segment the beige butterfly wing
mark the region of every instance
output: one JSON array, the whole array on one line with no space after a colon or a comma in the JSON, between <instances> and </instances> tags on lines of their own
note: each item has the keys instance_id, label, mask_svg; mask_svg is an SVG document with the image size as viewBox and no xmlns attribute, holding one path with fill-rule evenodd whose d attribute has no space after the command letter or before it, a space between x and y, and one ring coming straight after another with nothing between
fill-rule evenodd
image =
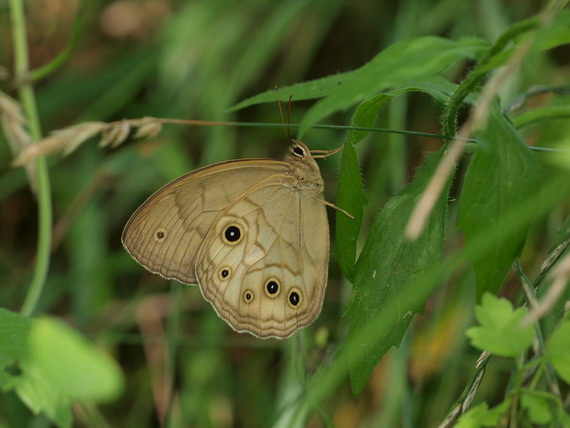
<instances>
[{"instance_id":1,"label":"beige butterfly wing","mask_svg":"<svg viewBox=\"0 0 570 428\"><path fill-rule=\"evenodd\" d=\"M276 174L287 174L290 170L290 165L282 161L267 159L251 159L224 162L199 169L185 175L169 183L150 196L132 215L125 227L122 236L122 242L125 248L133 258L148 270L169 279L175 279L186 284L196 284L195 261L198 250L218 214L242 195L262 181Z\"/></svg>"},{"instance_id":2,"label":"beige butterfly wing","mask_svg":"<svg viewBox=\"0 0 570 428\"><path fill-rule=\"evenodd\" d=\"M298 329L311 323L320 313L327 283L329 248L329 230L325 205L316 198L322 191L322 179L313 158L306 172L293 164L293 173L288 175L276 175L268 178L251 189L217 216L200 249L196 261L196 274L203 296L212 303L218 314L236 330L249 332L261 338L271 337L286 338Z\"/></svg>"}]
</instances>

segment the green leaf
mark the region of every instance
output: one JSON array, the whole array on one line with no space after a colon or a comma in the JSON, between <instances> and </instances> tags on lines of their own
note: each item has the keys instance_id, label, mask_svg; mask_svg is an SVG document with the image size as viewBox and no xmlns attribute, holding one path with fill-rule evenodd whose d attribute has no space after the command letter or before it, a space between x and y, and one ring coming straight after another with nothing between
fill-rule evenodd
<instances>
[{"instance_id":1,"label":"green leaf","mask_svg":"<svg viewBox=\"0 0 570 428\"><path fill-rule=\"evenodd\" d=\"M384 103L390 100L392 96L385 94L380 94L369 99L361 103L357 108L352 118L351 126L360 127L372 127L376 121L378 113ZM347 137L347 141L354 145L355 145L364 139L368 135L369 131L351 130Z\"/></svg>"},{"instance_id":2,"label":"green leaf","mask_svg":"<svg viewBox=\"0 0 570 428\"><path fill-rule=\"evenodd\" d=\"M352 282L355 274L356 248L363 216L363 208L367 201L366 195L364 189L357 154L355 148L351 142L347 141L343 150L340 167L340 174L338 183L336 204L354 216L354 219L349 218L344 214L340 212L336 212L336 255L343 274Z\"/></svg>"},{"instance_id":3,"label":"green leaf","mask_svg":"<svg viewBox=\"0 0 570 428\"><path fill-rule=\"evenodd\" d=\"M321 78L284 87L279 87L280 98L287 101L291 96L293 101L298 101L312 99L321 98L333 92L348 79L351 77L354 72L346 72L332 75ZM272 89L246 99L231 107L228 111L229 112L245 108L254 105L264 103L275 103L277 100L276 91Z\"/></svg>"},{"instance_id":4,"label":"green leaf","mask_svg":"<svg viewBox=\"0 0 570 428\"><path fill-rule=\"evenodd\" d=\"M557 373L565 382L570 384L570 321L563 321L554 331L548 343L546 356L552 363Z\"/></svg>"},{"instance_id":5,"label":"green leaf","mask_svg":"<svg viewBox=\"0 0 570 428\"><path fill-rule=\"evenodd\" d=\"M43 378L29 358L29 346L34 325L37 321L30 318L4 309L0 309L0 385L4 391L14 390L25 405L35 414L43 412L58 426L62 428L70 427L72 423L71 403L68 397L64 396L60 391ZM19 365L11 370L3 368L17 360ZM54 348L56 355L59 355L60 349Z\"/></svg>"},{"instance_id":6,"label":"green leaf","mask_svg":"<svg viewBox=\"0 0 570 428\"><path fill-rule=\"evenodd\" d=\"M523 328L520 324L522 319L527 313L526 308L519 308L514 311L511 302L503 298L499 298L487 292L482 299L482 304L477 306L475 311L477 319L481 326L471 328L466 331L466 335L471 339L471 345L479 349L485 350L493 354L508 357L517 357L531 345L535 337L535 330L533 325L529 325Z\"/></svg>"},{"instance_id":7,"label":"green leaf","mask_svg":"<svg viewBox=\"0 0 570 428\"><path fill-rule=\"evenodd\" d=\"M470 428L491 427L497 425L501 416L506 412L510 404L510 400L507 400L489 410L487 403L484 402L472 408L462 415L454 426L454 428Z\"/></svg>"},{"instance_id":8,"label":"green leaf","mask_svg":"<svg viewBox=\"0 0 570 428\"><path fill-rule=\"evenodd\" d=\"M551 407L549 402L546 398L529 394L525 394L521 396L521 404L523 408L527 409L531 421L536 424L546 424L551 421L552 417L551 411Z\"/></svg>"},{"instance_id":9,"label":"green leaf","mask_svg":"<svg viewBox=\"0 0 570 428\"><path fill-rule=\"evenodd\" d=\"M70 397L79 400L108 402L118 397L123 389L124 380L119 367L109 356L91 345L86 339L66 325L53 319L43 318L34 321L30 335L30 353L28 361L29 367L33 367L36 374L53 388Z\"/></svg>"},{"instance_id":10,"label":"green leaf","mask_svg":"<svg viewBox=\"0 0 570 428\"><path fill-rule=\"evenodd\" d=\"M27 356L28 344L28 339L30 328L31 318L0 308L0 370L4 368L6 365L10 364L16 360L23 360Z\"/></svg>"},{"instance_id":11,"label":"green leaf","mask_svg":"<svg viewBox=\"0 0 570 428\"><path fill-rule=\"evenodd\" d=\"M487 48L488 44L480 40L472 38L463 38L458 41L451 41L446 39L430 36L426 36L393 44L381 52L369 62L351 74L329 95L314 105L305 115L300 132L301 136L313 124L325 117L339 110L344 110L361 101L385 89L398 88L412 85L416 82L428 77L437 75L457 61L466 58L475 58Z\"/></svg>"},{"instance_id":12,"label":"green leaf","mask_svg":"<svg viewBox=\"0 0 570 428\"><path fill-rule=\"evenodd\" d=\"M334 74L326 77L279 88L279 94L282 99L288 99L292 97L293 101L322 98L333 93L347 80L351 77L354 72ZM387 101L394 97L402 95L406 92L422 92L431 95L438 103L445 103L456 89L458 85L438 75L419 78L410 84L381 94L363 102L364 104L377 97L383 98L382 101ZM275 90L269 90L242 101L229 109L228 111L232 111L242 109L254 105L262 103L276 103L276 94ZM466 101L472 103L475 101L475 96L470 96Z\"/></svg>"},{"instance_id":13,"label":"green leaf","mask_svg":"<svg viewBox=\"0 0 570 428\"><path fill-rule=\"evenodd\" d=\"M34 414L42 412L46 414L55 424L61 428L66 428L72 425L73 416L72 418L71 400L44 378L33 365L23 364L24 372L15 379L16 391L19 397Z\"/></svg>"},{"instance_id":14,"label":"green leaf","mask_svg":"<svg viewBox=\"0 0 570 428\"><path fill-rule=\"evenodd\" d=\"M554 20L547 25L542 26L538 31L536 43L540 49L546 50L570 43L570 11L566 10L560 12L555 16Z\"/></svg>"},{"instance_id":15,"label":"green leaf","mask_svg":"<svg viewBox=\"0 0 570 428\"><path fill-rule=\"evenodd\" d=\"M533 48L537 50L546 50L570 43L570 14L567 10L558 13L548 25L541 25L537 18L533 17L515 24L505 32L498 42L503 38L504 43L499 50L495 44L495 54L489 59L478 65L473 72L476 75L480 75L505 65L512 55L516 50L516 48L505 49L507 41L515 40L523 34L533 31L535 34Z\"/></svg>"},{"instance_id":16,"label":"green leaf","mask_svg":"<svg viewBox=\"0 0 570 428\"><path fill-rule=\"evenodd\" d=\"M570 428L570 414L567 413L562 410L559 415L560 417L560 421L562 425L562 428Z\"/></svg>"},{"instance_id":17,"label":"green leaf","mask_svg":"<svg viewBox=\"0 0 570 428\"><path fill-rule=\"evenodd\" d=\"M413 183L389 200L374 222L357 263L352 299L347 312L350 316L349 335L349 369L352 388L355 394L359 394L364 387L374 367L389 348L399 344L414 314L421 312L432 289L421 285L436 283L418 281L425 272L442 260L447 201L449 187L445 188L436 204L424 231L416 241L408 241L404 234L408 220L420 194L423 192L443 153L443 149L429 155L424 166L419 169Z\"/></svg>"},{"instance_id":18,"label":"green leaf","mask_svg":"<svg viewBox=\"0 0 570 428\"><path fill-rule=\"evenodd\" d=\"M363 139L369 133L365 131L350 131L347 137L341 158L340 173L338 183L336 204L353 215L354 219L349 218L341 213L336 214L336 253L339 264L343 273L350 281L354 281L356 254L356 247L363 216L363 208L367 203L364 187L357 155L354 145ZM357 109L352 120L352 126L369 127L374 124L379 110L388 97L381 95L363 102Z\"/></svg>"},{"instance_id":19,"label":"green leaf","mask_svg":"<svg viewBox=\"0 0 570 428\"><path fill-rule=\"evenodd\" d=\"M479 63L475 69L470 73L475 76L480 76L485 74L502 66L510 59L512 54L516 50L513 48L500 51L483 63Z\"/></svg>"},{"instance_id":20,"label":"green leaf","mask_svg":"<svg viewBox=\"0 0 570 428\"><path fill-rule=\"evenodd\" d=\"M570 106L549 106L546 107L535 109L521 114L513 119L513 125L517 128L521 128L530 124L543 121L556 119L567 120L570 116Z\"/></svg>"},{"instance_id":21,"label":"green leaf","mask_svg":"<svg viewBox=\"0 0 570 428\"><path fill-rule=\"evenodd\" d=\"M324 117L336 111L345 109L381 91L390 90L382 95L398 96L396 90L429 92L438 102L445 102L455 89L456 85L437 75L459 59L474 58L484 52L488 46L486 42L472 38L465 38L455 41L429 36L401 42L388 47L369 62L357 70L328 76L323 78L279 88L279 92L282 99L302 100L324 98L311 109L303 122L302 134L308 127ZM273 89L239 102L228 111L233 111L257 104L276 101L276 95Z\"/></svg>"},{"instance_id":22,"label":"green leaf","mask_svg":"<svg viewBox=\"0 0 570 428\"><path fill-rule=\"evenodd\" d=\"M484 128L477 130L474 134L477 141L477 150L469 166L461 193L458 228L464 232L466 243L471 242L484 230L500 220L510 209L522 203L528 195L534 192L539 186L541 175L539 164L524 141L495 104L492 108ZM477 293L479 298L487 291L494 294L500 287L513 261L520 253L524 244L528 228L528 221L503 240L496 240L489 251L473 255L470 261L473 263L477 282Z\"/></svg>"},{"instance_id":23,"label":"green leaf","mask_svg":"<svg viewBox=\"0 0 570 428\"><path fill-rule=\"evenodd\" d=\"M353 146L358 143L368 135L368 131L352 130L347 137L341 163L336 204L351 213L355 218L351 219L338 213L336 217L336 252L340 267L344 274L350 281L354 281L354 276L356 253L356 245L362 221L363 207L367 204L367 200L361 175L356 151ZM429 94L436 100L442 102L447 101L455 89L455 85L438 76L433 76L411 86L377 95L361 103L356 110L352 119L351 126L358 127L372 127L376 120L380 109L387 101L411 91L422 92Z\"/></svg>"},{"instance_id":24,"label":"green leaf","mask_svg":"<svg viewBox=\"0 0 570 428\"><path fill-rule=\"evenodd\" d=\"M379 94L368 99L360 104L357 108L352 119L351 126L358 127L372 127L376 120L379 111L386 102L410 92L421 92L429 95L437 102L442 104L446 103L457 88L457 85L447 80L440 76L429 76L413 82L411 85L405 85L399 88ZM361 141L370 131L354 130L349 133L347 140L355 144ZM475 97L468 97L467 102L472 103L475 101Z\"/></svg>"}]
</instances>

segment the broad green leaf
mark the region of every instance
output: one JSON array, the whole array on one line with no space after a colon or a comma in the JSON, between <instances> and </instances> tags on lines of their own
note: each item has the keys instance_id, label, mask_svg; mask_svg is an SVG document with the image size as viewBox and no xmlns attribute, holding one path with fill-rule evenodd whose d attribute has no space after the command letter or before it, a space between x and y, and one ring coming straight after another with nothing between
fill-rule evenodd
<instances>
[{"instance_id":1,"label":"broad green leaf","mask_svg":"<svg viewBox=\"0 0 570 428\"><path fill-rule=\"evenodd\" d=\"M459 60L467 58L475 58L488 47L488 43L472 38L463 38L457 41L453 41L431 36L426 36L393 44L381 52L369 62L348 76L330 95L316 103L305 115L300 132L301 136L313 124L325 117L337 111L344 110L365 99L384 90L409 86L428 77L437 75Z\"/></svg>"},{"instance_id":2,"label":"broad green leaf","mask_svg":"<svg viewBox=\"0 0 570 428\"><path fill-rule=\"evenodd\" d=\"M289 99L290 96L293 101L322 98L335 92L354 72L348 72L333 75L310 81L279 88L279 93L282 99ZM386 98L382 101L387 101L394 97L402 95L406 92L422 92L431 95L438 103L445 103L454 92L458 85L449 81L441 76L437 75L419 78L411 83L395 89L385 92L374 97L381 97ZM269 90L242 101L231 108L229 112L262 103L276 103L276 94L275 90ZM474 102L475 98L471 96L465 101L470 102ZM361 103L366 104L370 99Z\"/></svg>"},{"instance_id":3,"label":"broad green leaf","mask_svg":"<svg viewBox=\"0 0 570 428\"><path fill-rule=\"evenodd\" d=\"M570 384L570 321L563 321L554 331L548 343L546 356L552 363L557 373L565 382Z\"/></svg>"},{"instance_id":4,"label":"broad green leaf","mask_svg":"<svg viewBox=\"0 0 570 428\"><path fill-rule=\"evenodd\" d=\"M338 211L336 213L336 255L343 274L352 282L354 278L356 255L356 247L363 216L363 208L367 201L362 181L361 173L357 155L355 148L351 142L347 141L343 150L341 161L336 200L336 204L354 216L354 219L349 218L344 214Z\"/></svg>"},{"instance_id":5,"label":"broad green leaf","mask_svg":"<svg viewBox=\"0 0 570 428\"><path fill-rule=\"evenodd\" d=\"M522 319L527 313L526 308L519 308L514 311L511 302L503 298L499 298L489 293L485 293L482 299L482 304L477 306L475 312L480 326L471 328L466 331L466 335L471 339L471 345L479 349L484 350L496 355L508 357L517 357L531 345L535 337L535 330L533 325L529 325L525 327L520 325Z\"/></svg>"},{"instance_id":6,"label":"broad green leaf","mask_svg":"<svg viewBox=\"0 0 570 428\"><path fill-rule=\"evenodd\" d=\"M456 85L437 75L457 60L468 58L475 58L489 47L487 43L477 39L465 38L455 41L429 36L398 43L387 48L368 63L354 71L327 76L323 78L279 88L279 92L282 99L302 100L324 98L312 108L304 119L301 134L311 125L333 112L345 109L365 99L381 92L385 95L397 96L396 90L427 92L439 102L444 102L454 90ZM275 90L269 90L245 100L232 107L230 111L241 109L256 104L276 101ZM392 92L385 92L388 88Z\"/></svg>"},{"instance_id":7,"label":"broad green leaf","mask_svg":"<svg viewBox=\"0 0 570 428\"><path fill-rule=\"evenodd\" d=\"M508 40L515 40L525 33L532 31L535 33L534 38L534 48L540 50L546 50L554 48L558 46L570 43L570 14L567 10L558 14L553 21L549 22L548 25L540 25L540 21L535 17L516 23L503 33L503 37L509 35ZM477 75L483 74L500 67L506 64L516 50L516 48L511 48L505 49L503 45L503 48L497 51L492 58L486 60L484 64L479 65L473 72ZM516 35L512 33L515 31Z\"/></svg>"},{"instance_id":8,"label":"broad green leaf","mask_svg":"<svg viewBox=\"0 0 570 428\"><path fill-rule=\"evenodd\" d=\"M461 194L458 228L464 232L467 243L474 240L484 229L492 226L513 207L522 203L529 194L534 192L540 184L541 174L538 162L523 140L500 110L499 106L494 104L484 127L474 133L477 143L477 149L466 174ZM506 238L493 242L491 250L481 254L477 254L471 259L476 274L477 292L479 299L487 290L494 294L500 287L513 261L520 253L524 244L528 228L528 222Z\"/></svg>"},{"instance_id":9,"label":"broad green leaf","mask_svg":"<svg viewBox=\"0 0 570 428\"><path fill-rule=\"evenodd\" d=\"M354 219L349 218L341 213L336 214L336 255L343 274L352 282L354 278L356 255L356 247L363 216L363 208L367 201L356 151L354 145L360 141L367 135L367 131L351 131L348 135L342 155L341 161L336 200L336 204L353 215ZM374 124L379 110L383 104L388 98L383 95L379 95L362 103L357 109L352 120L352 126L370 127Z\"/></svg>"},{"instance_id":10,"label":"broad green leaf","mask_svg":"<svg viewBox=\"0 0 570 428\"><path fill-rule=\"evenodd\" d=\"M124 381L119 367L108 355L91 345L86 339L66 325L53 319L43 318L34 321L30 334L30 353L27 364L34 369L38 376L55 389L74 399L86 401L98 401L107 402L116 398L122 393Z\"/></svg>"},{"instance_id":11,"label":"broad green leaf","mask_svg":"<svg viewBox=\"0 0 570 428\"><path fill-rule=\"evenodd\" d=\"M31 334L35 321L28 317L2 309L0 309L0 386L5 391L14 390L26 406L35 414L43 412L58 426L62 428L70 427L72 422L71 401L38 375L33 364L29 364L29 345ZM20 364L12 370L6 370L4 366L17 360Z\"/></svg>"},{"instance_id":12,"label":"broad green leaf","mask_svg":"<svg viewBox=\"0 0 570 428\"><path fill-rule=\"evenodd\" d=\"M405 85L399 88L382 93L374 96L361 103L357 108L354 114L351 122L351 126L358 127L372 127L376 120L379 111L386 102L410 92L421 92L429 95L438 103L445 104L457 88L457 85L448 81L440 76L429 76L413 82L413 85ZM370 131L360 130L352 130L349 135L347 140L355 144L361 141ZM476 99L471 96L467 98L466 102L473 103Z\"/></svg>"},{"instance_id":13,"label":"broad green leaf","mask_svg":"<svg viewBox=\"0 0 570 428\"><path fill-rule=\"evenodd\" d=\"M349 332L349 370L353 392L358 395L364 387L373 369L387 350L400 342L414 314L421 312L432 288L421 287L417 281L424 273L442 260L448 190L448 186L443 192L436 204L423 233L416 241L408 241L404 234L408 220L420 194L423 192L443 153L443 149L429 155L424 166L419 169L414 180L410 185L388 201L384 208L374 221L357 264L352 299L347 312L350 317ZM430 281L429 284L438 284Z\"/></svg>"},{"instance_id":14,"label":"broad green leaf","mask_svg":"<svg viewBox=\"0 0 570 428\"><path fill-rule=\"evenodd\" d=\"M361 225L364 206L367 202L356 152L353 146L361 141L367 135L369 131L357 130L351 130L347 137L341 163L336 204L351 213L355 218L351 219L338 213L336 217L336 252L339 264L344 274L350 281L354 281L354 273L356 254L356 245ZM435 100L444 103L455 90L455 85L438 76L434 76L417 83L413 86L402 88L375 96L361 103L353 115L351 126L358 127L372 127L376 120L380 109L385 103L395 97L414 91L430 94Z\"/></svg>"},{"instance_id":15,"label":"broad green leaf","mask_svg":"<svg viewBox=\"0 0 570 428\"><path fill-rule=\"evenodd\" d=\"M512 30L518 27L521 31L516 35L520 38L522 34L532 31L535 33L534 37L534 49L541 50L547 50L570 43L570 12L563 11L558 13L548 25L540 25L539 21L536 17L530 18L528 20L519 22L515 24L503 34L503 36L510 33L512 38ZM475 75L480 75L505 65L512 55L516 50L516 48L500 49L492 58L488 59L485 63L478 66L474 71ZM514 37L515 41L518 38Z\"/></svg>"},{"instance_id":16,"label":"broad green leaf","mask_svg":"<svg viewBox=\"0 0 570 428\"><path fill-rule=\"evenodd\" d=\"M19 376L21 370L20 367L4 367L0 372L0 390L6 392L13 390L17 385L18 380Z\"/></svg>"},{"instance_id":17,"label":"broad green leaf","mask_svg":"<svg viewBox=\"0 0 570 428\"><path fill-rule=\"evenodd\" d=\"M351 126L360 127L372 127L376 120L381 107L395 95L381 94L369 99L363 102L358 106L353 115L351 123ZM369 131L351 130L347 137L347 141L354 145L355 145L364 139L368 135Z\"/></svg>"},{"instance_id":18,"label":"broad green leaf","mask_svg":"<svg viewBox=\"0 0 570 428\"><path fill-rule=\"evenodd\" d=\"M484 402L472 408L462 415L454 426L454 428L469 428L492 427L497 425L501 416L507 411L510 404L510 400L507 400L489 410L487 403Z\"/></svg>"},{"instance_id":19,"label":"broad green leaf","mask_svg":"<svg viewBox=\"0 0 570 428\"><path fill-rule=\"evenodd\" d=\"M30 328L31 318L0 308L0 370L4 368L6 365L10 364L16 360L22 360L27 356L28 343L28 339Z\"/></svg>"},{"instance_id":20,"label":"broad green leaf","mask_svg":"<svg viewBox=\"0 0 570 428\"><path fill-rule=\"evenodd\" d=\"M278 88L281 100L288 100L291 96L293 101L321 98L328 95L333 92L349 78L355 72L346 72L332 75L322 78ZM275 103L277 100L276 91L272 89L246 99L231 107L228 111L233 111L245 108L254 105L264 103Z\"/></svg>"},{"instance_id":21,"label":"broad green leaf","mask_svg":"<svg viewBox=\"0 0 570 428\"><path fill-rule=\"evenodd\" d=\"M23 364L23 373L15 379L16 392L19 397L34 414L43 413L59 427L64 428L71 427L73 419L71 405L71 400L58 389L43 377L33 365Z\"/></svg>"},{"instance_id":22,"label":"broad green leaf","mask_svg":"<svg viewBox=\"0 0 570 428\"><path fill-rule=\"evenodd\" d=\"M551 406L548 400L544 397L528 394L526 393L521 396L521 406L527 410L531 421L536 424L546 424L551 421L552 417Z\"/></svg>"}]
</instances>

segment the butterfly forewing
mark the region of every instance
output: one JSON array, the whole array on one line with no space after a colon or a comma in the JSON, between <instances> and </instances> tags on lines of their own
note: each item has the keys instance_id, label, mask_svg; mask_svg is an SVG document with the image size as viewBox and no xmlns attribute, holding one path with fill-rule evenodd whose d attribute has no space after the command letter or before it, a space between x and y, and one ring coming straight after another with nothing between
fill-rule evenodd
<instances>
[{"instance_id":1,"label":"butterfly forewing","mask_svg":"<svg viewBox=\"0 0 570 428\"><path fill-rule=\"evenodd\" d=\"M276 174L286 174L290 168L288 164L275 160L259 160L239 160L220 163L191 172L165 185L145 201L130 218L122 234L122 243L133 258L150 271L171 279L175 279L188 284L195 284L194 263L197 252L208 231L219 212L225 209L234 201L261 181Z\"/></svg>"}]
</instances>

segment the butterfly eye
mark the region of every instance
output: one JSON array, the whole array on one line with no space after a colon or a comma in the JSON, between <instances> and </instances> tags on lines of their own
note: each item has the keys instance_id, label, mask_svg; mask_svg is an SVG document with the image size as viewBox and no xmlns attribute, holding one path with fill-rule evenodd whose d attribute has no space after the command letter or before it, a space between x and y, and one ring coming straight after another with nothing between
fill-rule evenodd
<instances>
[{"instance_id":1,"label":"butterfly eye","mask_svg":"<svg viewBox=\"0 0 570 428\"><path fill-rule=\"evenodd\" d=\"M223 280L229 277L231 272L229 268L227 267L223 267L219 272L219 277L222 281Z\"/></svg>"},{"instance_id":2,"label":"butterfly eye","mask_svg":"<svg viewBox=\"0 0 570 428\"><path fill-rule=\"evenodd\" d=\"M277 297L280 293L281 288L278 280L274 278L272 278L265 282L265 289L264 287L265 292L268 297L273 298Z\"/></svg>"},{"instance_id":3,"label":"butterfly eye","mask_svg":"<svg viewBox=\"0 0 570 428\"><path fill-rule=\"evenodd\" d=\"M238 225L232 224L225 229L223 234L225 242L229 244L236 244L241 239L242 235L241 229Z\"/></svg>"},{"instance_id":4,"label":"butterfly eye","mask_svg":"<svg viewBox=\"0 0 570 428\"><path fill-rule=\"evenodd\" d=\"M302 300L302 294L300 290L298 288L294 287L289 292L288 297L288 301L289 305L293 308L296 308L301 304Z\"/></svg>"},{"instance_id":5,"label":"butterfly eye","mask_svg":"<svg viewBox=\"0 0 570 428\"><path fill-rule=\"evenodd\" d=\"M299 157L303 157L305 156L305 152L303 148L299 146L295 146L292 151L294 152L292 153Z\"/></svg>"},{"instance_id":6,"label":"butterfly eye","mask_svg":"<svg viewBox=\"0 0 570 428\"><path fill-rule=\"evenodd\" d=\"M166 234L165 230L161 228L162 229L159 229L155 232L154 237L157 242L160 242L164 240L166 236Z\"/></svg>"},{"instance_id":7,"label":"butterfly eye","mask_svg":"<svg viewBox=\"0 0 570 428\"><path fill-rule=\"evenodd\" d=\"M244 302L248 304L252 302L254 298L252 291L248 290L246 290L243 295Z\"/></svg>"}]
</instances>

